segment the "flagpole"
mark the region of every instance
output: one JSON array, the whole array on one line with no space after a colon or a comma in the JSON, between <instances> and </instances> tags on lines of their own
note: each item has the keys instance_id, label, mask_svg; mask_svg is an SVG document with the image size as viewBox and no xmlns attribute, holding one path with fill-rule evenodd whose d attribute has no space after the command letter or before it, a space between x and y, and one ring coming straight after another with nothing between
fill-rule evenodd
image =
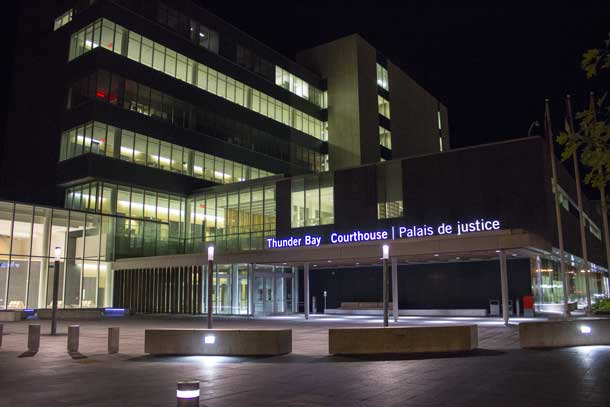
<instances>
[{"instance_id":1,"label":"flagpole","mask_svg":"<svg viewBox=\"0 0 610 407\"><path fill-rule=\"evenodd\" d=\"M551 163L552 179L552 183L554 195L556 219L557 227L560 256L560 272L562 276L563 297L564 307L564 317L570 317L570 311L568 307L568 293L567 274L565 268L563 231L561 219L561 210L559 200L559 186L557 180L557 173L554 150L554 140L553 140L548 99L545 99L545 133L549 143L549 151Z\"/></svg>"},{"instance_id":2,"label":"flagpole","mask_svg":"<svg viewBox=\"0 0 610 407\"><path fill-rule=\"evenodd\" d=\"M590 264L588 258L588 254L585 230L586 232L585 224L583 203L579 165L577 155L577 151L575 150L572 156L574 168L579 216L581 247L584 265L585 284L587 307L587 315L591 315L591 307L590 272ZM566 100L567 125L570 135L574 135L574 123L572 109L572 103L570 95L567 95Z\"/></svg>"}]
</instances>

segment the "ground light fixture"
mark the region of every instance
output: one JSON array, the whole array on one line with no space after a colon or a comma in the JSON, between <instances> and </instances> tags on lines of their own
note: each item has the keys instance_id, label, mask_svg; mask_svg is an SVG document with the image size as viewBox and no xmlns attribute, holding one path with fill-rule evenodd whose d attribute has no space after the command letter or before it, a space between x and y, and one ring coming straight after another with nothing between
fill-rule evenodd
<instances>
[{"instance_id":1,"label":"ground light fixture","mask_svg":"<svg viewBox=\"0 0 610 407\"><path fill-rule=\"evenodd\" d=\"M204 343L207 344L214 344L215 342L215 335L205 335L204 338Z\"/></svg>"},{"instance_id":2,"label":"ground light fixture","mask_svg":"<svg viewBox=\"0 0 610 407\"><path fill-rule=\"evenodd\" d=\"M176 392L177 406L199 406L200 390L199 386L200 382L196 380L187 380L183 381L177 382L177 388Z\"/></svg>"},{"instance_id":3,"label":"ground light fixture","mask_svg":"<svg viewBox=\"0 0 610 407\"><path fill-rule=\"evenodd\" d=\"M215 249L213 245L207 248L208 259L207 286L207 328L211 330L213 326L212 315L212 309L213 307L212 298L213 290L212 292L213 278L213 269L214 255Z\"/></svg>"},{"instance_id":4,"label":"ground light fixture","mask_svg":"<svg viewBox=\"0 0 610 407\"><path fill-rule=\"evenodd\" d=\"M580 328L580 332L583 334L590 334L592 331L591 327L587 325L581 325Z\"/></svg>"}]
</instances>

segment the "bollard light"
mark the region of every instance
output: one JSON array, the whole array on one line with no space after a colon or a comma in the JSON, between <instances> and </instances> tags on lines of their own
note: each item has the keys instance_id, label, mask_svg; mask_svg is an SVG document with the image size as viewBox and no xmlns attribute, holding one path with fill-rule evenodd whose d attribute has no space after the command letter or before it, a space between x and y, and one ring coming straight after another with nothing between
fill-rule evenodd
<instances>
[{"instance_id":1,"label":"bollard light","mask_svg":"<svg viewBox=\"0 0 610 407\"><path fill-rule=\"evenodd\" d=\"M56 246L54 249L55 259L55 261L60 261L61 259L61 254L62 250L60 246Z\"/></svg>"},{"instance_id":2,"label":"bollard light","mask_svg":"<svg viewBox=\"0 0 610 407\"><path fill-rule=\"evenodd\" d=\"M181 381L177 383L176 397L178 406L199 406L200 389L199 388L200 382L196 380L189 380L185 381Z\"/></svg>"},{"instance_id":3,"label":"bollard light","mask_svg":"<svg viewBox=\"0 0 610 407\"><path fill-rule=\"evenodd\" d=\"M213 261L214 259L214 246L209 246L208 249L208 261Z\"/></svg>"},{"instance_id":4,"label":"bollard light","mask_svg":"<svg viewBox=\"0 0 610 407\"><path fill-rule=\"evenodd\" d=\"M387 260L388 258L389 260L389 245L385 244L382 247L382 258Z\"/></svg>"}]
</instances>

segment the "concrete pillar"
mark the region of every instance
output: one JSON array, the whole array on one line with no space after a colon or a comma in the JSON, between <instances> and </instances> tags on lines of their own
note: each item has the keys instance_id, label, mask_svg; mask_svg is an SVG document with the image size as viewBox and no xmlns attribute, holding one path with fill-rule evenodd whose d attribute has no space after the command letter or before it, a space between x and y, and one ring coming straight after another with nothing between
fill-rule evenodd
<instances>
[{"instance_id":1,"label":"concrete pillar","mask_svg":"<svg viewBox=\"0 0 610 407\"><path fill-rule=\"evenodd\" d=\"M2 347L3 333L3 324L0 324L0 348Z\"/></svg>"},{"instance_id":2,"label":"concrete pillar","mask_svg":"<svg viewBox=\"0 0 610 407\"><path fill-rule=\"evenodd\" d=\"M120 328L118 327L111 327L109 328L108 329L108 353L111 354L117 353L119 352L119 348Z\"/></svg>"},{"instance_id":3,"label":"concrete pillar","mask_svg":"<svg viewBox=\"0 0 610 407\"><path fill-rule=\"evenodd\" d=\"M398 322L399 311L398 302L398 286L397 271L397 267L398 259L393 257L391 259L391 270L392 292L392 311L394 322Z\"/></svg>"},{"instance_id":4,"label":"concrete pillar","mask_svg":"<svg viewBox=\"0 0 610 407\"><path fill-rule=\"evenodd\" d=\"M27 350L30 352L38 352L40 343L40 339L41 325L39 324L30 324L28 328L28 337Z\"/></svg>"},{"instance_id":5,"label":"concrete pillar","mask_svg":"<svg viewBox=\"0 0 610 407\"><path fill-rule=\"evenodd\" d=\"M79 332L80 326L78 325L70 325L68 328L68 332L67 349L68 353L77 353L79 348Z\"/></svg>"},{"instance_id":6,"label":"concrete pillar","mask_svg":"<svg viewBox=\"0 0 610 407\"><path fill-rule=\"evenodd\" d=\"M499 254L500 262L500 269L501 291L502 317L505 325L508 325L509 316L508 291L507 265L507 260L505 251L501 250Z\"/></svg>"},{"instance_id":7,"label":"concrete pillar","mask_svg":"<svg viewBox=\"0 0 610 407\"><path fill-rule=\"evenodd\" d=\"M304 311L305 319L309 319L310 303L309 304L310 298L309 275L309 263L305 263L304 266Z\"/></svg>"}]
</instances>

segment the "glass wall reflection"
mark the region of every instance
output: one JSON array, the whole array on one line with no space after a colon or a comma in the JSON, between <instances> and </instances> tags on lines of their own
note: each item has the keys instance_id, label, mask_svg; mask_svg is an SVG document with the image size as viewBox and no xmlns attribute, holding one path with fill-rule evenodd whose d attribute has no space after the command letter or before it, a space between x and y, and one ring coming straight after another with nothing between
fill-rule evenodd
<instances>
[{"instance_id":1,"label":"glass wall reflection","mask_svg":"<svg viewBox=\"0 0 610 407\"><path fill-rule=\"evenodd\" d=\"M111 306L112 275L109 262L114 258L113 224L114 219L95 214L7 202L0 202L0 309L47 308L51 303L55 263L54 258L54 248L59 246L62 252L59 264L59 308L90 308Z\"/></svg>"}]
</instances>

